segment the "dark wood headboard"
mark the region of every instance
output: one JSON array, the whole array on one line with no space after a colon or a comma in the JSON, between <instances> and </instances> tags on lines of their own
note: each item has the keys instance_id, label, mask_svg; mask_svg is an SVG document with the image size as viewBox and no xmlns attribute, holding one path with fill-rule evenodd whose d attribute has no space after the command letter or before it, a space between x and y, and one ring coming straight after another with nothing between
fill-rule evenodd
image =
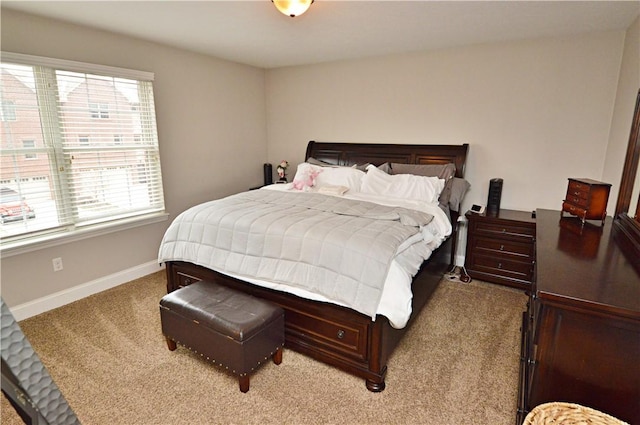
<instances>
[{"instance_id":1,"label":"dark wood headboard","mask_svg":"<svg viewBox=\"0 0 640 425\"><path fill-rule=\"evenodd\" d=\"M346 166L356 164L371 163L378 166L386 162L414 164L439 164L454 163L456 167L456 177L463 177L469 144L453 145L419 145L397 144L371 144L320 142L310 141L307 147L305 159L312 158L333 164Z\"/></svg>"}]
</instances>

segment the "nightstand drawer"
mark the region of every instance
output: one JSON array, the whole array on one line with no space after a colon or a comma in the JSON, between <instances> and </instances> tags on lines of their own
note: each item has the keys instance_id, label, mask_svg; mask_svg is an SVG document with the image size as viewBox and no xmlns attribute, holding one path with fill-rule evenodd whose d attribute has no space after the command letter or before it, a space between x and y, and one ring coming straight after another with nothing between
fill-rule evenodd
<instances>
[{"instance_id":1,"label":"nightstand drawer","mask_svg":"<svg viewBox=\"0 0 640 425\"><path fill-rule=\"evenodd\" d=\"M499 256L506 258L518 259L525 261L532 259L534 252L534 246L530 243L523 243L493 238L478 237L473 240L474 246L470 247L473 249L479 254Z\"/></svg>"},{"instance_id":2,"label":"nightstand drawer","mask_svg":"<svg viewBox=\"0 0 640 425\"><path fill-rule=\"evenodd\" d=\"M530 281L532 277L533 269L533 262L524 262L514 261L499 257L480 255L475 255L473 264L469 266L480 272L495 274L500 274L501 276Z\"/></svg>"},{"instance_id":3,"label":"nightstand drawer","mask_svg":"<svg viewBox=\"0 0 640 425\"><path fill-rule=\"evenodd\" d=\"M483 235L492 238L500 238L509 237L518 239L521 238L525 241L530 243L533 239L535 234L535 228L530 226L520 225L516 223L502 223L478 222L475 227L475 231L478 236L482 236Z\"/></svg>"}]
</instances>

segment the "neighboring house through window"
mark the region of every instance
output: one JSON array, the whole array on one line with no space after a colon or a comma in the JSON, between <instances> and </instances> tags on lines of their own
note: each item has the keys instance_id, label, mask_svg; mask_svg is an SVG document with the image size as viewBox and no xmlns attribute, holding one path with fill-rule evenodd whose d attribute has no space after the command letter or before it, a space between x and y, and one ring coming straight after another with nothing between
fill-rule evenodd
<instances>
[{"instance_id":1,"label":"neighboring house through window","mask_svg":"<svg viewBox=\"0 0 640 425\"><path fill-rule=\"evenodd\" d=\"M8 53L2 53L0 96L2 103L0 154L0 185L2 190L16 192L32 213L9 218L0 228L0 249L7 250L95 229L166 218L164 203L151 73ZM0 207L3 216L14 212Z\"/></svg>"}]
</instances>

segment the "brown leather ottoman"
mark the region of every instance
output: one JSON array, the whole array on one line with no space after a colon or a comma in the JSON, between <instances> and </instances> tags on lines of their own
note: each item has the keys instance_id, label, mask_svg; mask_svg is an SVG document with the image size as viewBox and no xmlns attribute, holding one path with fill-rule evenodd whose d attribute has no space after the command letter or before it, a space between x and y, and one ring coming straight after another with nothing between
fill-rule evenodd
<instances>
[{"instance_id":1,"label":"brown leather ottoman","mask_svg":"<svg viewBox=\"0 0 640 425\"><path fill-rule=\"evenodd\" d=\"M282 348L284 344L284 311L278 306L257 298L208 281L200 281L174 291L164 296L160 302L160 312L162 331L166 338L169 350L176 350L176 343L184 346L214 363L223 366L234 374L238 375L240 390L246 393L249 389L249 373L256 369L260 364L272 357L275 364L280 364L282 360Z\"/></svg>"}]
</instances>

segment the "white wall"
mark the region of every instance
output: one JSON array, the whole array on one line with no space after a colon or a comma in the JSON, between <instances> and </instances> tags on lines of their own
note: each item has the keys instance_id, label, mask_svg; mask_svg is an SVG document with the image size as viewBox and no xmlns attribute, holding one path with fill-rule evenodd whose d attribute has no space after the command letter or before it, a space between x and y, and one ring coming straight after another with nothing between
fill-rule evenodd
<instances>
[{"instance_id":1,"label":"white wall","mask_svg":"<svg viewBox=\"0 0 640 425\"><path fill-rule=\"evenodd\" d=\"M465 200L465 209L473 203L486 204L488 181L496 176L504 179L502 207L528 211L538 208L559 209L566 191L568 177L602 178L625 33L620 31L576 36L482 45L436 51L268 70L266 79L268 136L268 158L272 163L284 158L294 163L303 161L307 140L395 143L470 143L466 175L472 186Z\"/></svg>"},{"instance_id":2,"label":"white wall","mask_svg":"<svg viewBox=\"0 0 640 425\"><path fill-rule=\"evenodd\" d=\"M166 205L171 219L188 207L203 201L247 189L262 182L262 165L266 158L266 117L264 107L264 70L92 29L76 26L3 9L1 19L1 46L4 51L66 59L155 72L154 88ZM116 282L123 271L160 270L156 265L159 243L169 221L1 259L1 273L2 297L10 307L47 297L67 297L81 285L94 282L99 286ZM55 257L62 257L65 270L54 273L51 261Z\"/></svg>"}]
</instances>

